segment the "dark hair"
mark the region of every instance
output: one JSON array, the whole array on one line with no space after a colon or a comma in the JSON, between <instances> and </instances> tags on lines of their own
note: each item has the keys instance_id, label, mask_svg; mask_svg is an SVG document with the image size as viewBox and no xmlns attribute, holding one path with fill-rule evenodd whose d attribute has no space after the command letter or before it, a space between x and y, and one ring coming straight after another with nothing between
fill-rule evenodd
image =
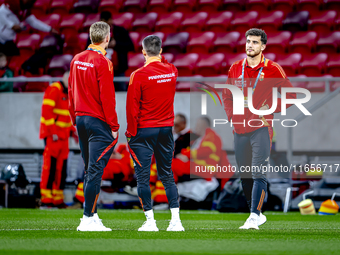
<instances>
[{"instance_id":1,"label":"dark hair","mask_svg":"<svg viewBox=\"0 0 340 255\"><path fill-rule=\"evenodd\" d=\"M248 30L245 35L247 39L248 36L261 36L261 40L262 44L266 44L267 42L267 36L264 30L256 28L252 28Z\"/></svg>"},{"instance_id":2,"label":"dark hair","mask_svg":"<svg viewBox=\"0 0 340 255\"><path fill-rule=\"evenodd\" d=\"M143 48L146 52L148 56L155 56L159 55L161 49L162 43L161 39L157 36L153 35L148 35L150 36L145 37L142 43L143 47Z\"/></svg>"},{"instance_id":3,"label":"dark hair","mask_svg":"<svg viewBox=\"0 0 340 255\"><path fill-rule=\"evenodd\" d=\"M205 121L209 128L210 126L211 128L211 122L209 118L204 116L200 118L204 121Z\"/></svg>"},{"instance_id":4,"label":"dark hair","mask_svg":"<svg viewBox=\"0 0 340 255\"><path fill-rule=\"evenodd\" d=\"M100 13L100 20L108 21L108 20L112 18L112 16L111 12L107 11L104 11Z\"/></svg>"},{"instance_id":5,"label":"dark hair","mask_svg":"<svg viewBox=\"0 0 340 255\"><path fill-rule=\"evenodd\" d=\"M175 115L177 116L175 117L180 117L183 123L184 121L185 125L187 121L185 115L184 115L180 113L179 113Z\"/></svg>"}]
</instances>

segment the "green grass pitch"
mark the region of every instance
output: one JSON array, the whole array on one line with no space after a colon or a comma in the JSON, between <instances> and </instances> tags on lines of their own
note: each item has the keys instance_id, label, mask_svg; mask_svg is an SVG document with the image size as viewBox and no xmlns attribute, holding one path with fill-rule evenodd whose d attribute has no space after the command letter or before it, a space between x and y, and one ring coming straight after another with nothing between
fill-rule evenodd
<instances>
[{"instance_id":1,"label":"green grass pitch","mask_svg":"<svg viewBox=\"0 0 340 255\"><path fill-rule=\"evenodd\" d=\"M39 210L17 209L0 209L0 254L70 254L74 255L83 254L174 254L269 254L273 255L286 254L293 255L300 254L340 254L340 215L332 216L321 216L317 215L303 216L296 212L286 214L266 212L268 222L258 230L239 230L238 227L244 223L249 214L239 214L198 211L181 211L181 217L185 232L166 232L170 217L170 211L156 211L155 216L160 232L138 232L137 228L141 226L145 218L141 210L99 210L99 215L106 226L112 228L113 232L77 232L76 228L82 215L82 210Z\"/></svg>"}]
</instances>

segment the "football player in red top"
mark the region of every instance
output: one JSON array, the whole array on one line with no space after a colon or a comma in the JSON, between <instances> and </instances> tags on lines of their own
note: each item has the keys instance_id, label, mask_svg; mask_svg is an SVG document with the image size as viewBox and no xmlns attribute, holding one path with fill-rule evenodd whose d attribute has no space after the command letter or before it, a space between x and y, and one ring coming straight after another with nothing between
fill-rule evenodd
<instances>
[{"instance_id":1,"label":"football player in red top","mask_svg":"<svg viewBox=\"0 0 340 255\"><path fill-rule=\"evenodd\" d=\"M252 103L255 109L262 110L268 110L272 103L272 91L273 87L277 88L280 93L283 87L293 87L280 65L266 58L262 53L266 47L267 39L266 33L260 29L252 28L246 32L246 58L235 62L230 68L227 83L239 87L242 91L245 99L244 114L240 115L233 114L233 97L230 89L223 89L223 95L224 107L229 120L234 124L234 137L236 161L240 171L243 188L251 214L244 225L239 228L244 229L256 229L266 221L266 217L261 213L262 206L267 194L267 180L262 168L269 163L271 140L273 132L272 128L273 114L264 116L259 116L251 112L248 107L248 87L253 87ZM281 112L281 99L279 98L275 112ZM295 94L289 93L285 96L290 99L297 98Z\"/></svg>"},{"instance_id":2,"label":"football player in red top","mask_svg":"<svg viewBox=\"0 0 340 255\"><path fill-rule=\"evenodd\" d=\"M83 160L85 165L84 190L85 200L84 215L77 229L79 231L112 231L104 226L98 216L96 203L99 195L103 170L107 164L110 157L117 142L119 125L117 121L115 94L113 82L113 66L111 61L105 57L107 47L110 40L110 26L104 22L96 22L90 26L90 35L92 43L86 50L76 55L71 63L69 82L69 108L73 124L76 124L79 137L79 143Z\"/></svg>"},{"instance_id":3,"label":"football player in red top","mask_svg":"<svg viewBox=\"0 0 340 255\"><path fill-rule=\"evenodd\" d=\"M179 205L177 188L175 184L171 167L174 148L174 140L172 132L172 127L174 123L174 110L173 106L178 72L175 66L169 63L160 55L162 51L160 38L154 35L150 35L143 39L143 54L146 60L145 65L131 74L127 95L126 111L127 117L127 128L126 135L128 139L130 152L134 162L137 179L137 191L147 219L139 231L158 231L154 217L151 202L150 179L150 168L152 156L154 153L156 161L158 174L165 188L172 215L168 231L184 231L179 216Z\"/></svg>"}]
</instances>

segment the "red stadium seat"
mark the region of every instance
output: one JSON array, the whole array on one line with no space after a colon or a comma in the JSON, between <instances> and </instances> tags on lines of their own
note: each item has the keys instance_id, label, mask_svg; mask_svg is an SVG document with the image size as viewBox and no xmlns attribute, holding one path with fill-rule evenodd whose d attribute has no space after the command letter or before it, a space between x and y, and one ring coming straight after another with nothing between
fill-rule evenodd
<instances>
[{"instance_id":1,"label":"red stadium seat","mask_svg":"<svg viewBox=\"0 0 340 255\"><path fill-rule=\"evenodd\" d=\"M199 59L199 55L196 53L191 53L187 54L181 54L177 55L176 59L173 63L176 67L178 70L179 76L192 76L195 71L196 65Z\"/></svg>"},{"instance_id":2,"label":"red stadium seat","mask_svg":"<svg viewBox=\"0 0 340 255\"><path fill-rule=\"evenodd\" d=\"M187 45L187 52L190 53L195 53L193 52L200 53L209 53L211 50L215 37L215 33L213 32L205 32L203 33L192 33L191 32L189 41Z\"/></svg>"},{"instance_id":3,"label":"red stadium seat","mask_svg":"<svg viewBox=\"0 0 340 255\"><path fill-rule=\"evenodd\" d=\"M85 50L88 41L89 35L88 33L79 33L81 34L77 34L77 35L74 39L69 41L64 44L64 54L68 54L75 55Z\"/></svg>"},{"instance_id":4,"label":"red stadium seat","mask_svg":"<svg viewBox=\"0 0 340 255\"><path fill-rule=\"evenodd\" d=\"M336 54L329 56L329 59L327 63L327 69L326 73L329 74L334 75L332 76L339 77L340 75L340 55Z\"/></svg>"},{"instance_id":5,"label":"red stadium seat","mask_svg":"<svg viewBox=\"0 0 340 255\"><path fill-rule=\"evenodd\" d=\"M74 7L74 12L83 13L87 14L97 12L98 8L99 0L78 0L78 2L74 3L73 9Z\"/></svg>"},{"instance_id":6,"label":"red stadium seat","mask_svg":"<svg viewBox=\"0 0 340 255\"><path fill-rule=\"evenodd\" d=\"M147 7L148 12L152 12L163 13L168 12L172 5L172 0L150 0L150 1Z\"/></svg>"},{"instance_id":7,"label":"red stadium seat","mask_svg":"<svg viewBox=\"0 0 340 255\"><path fill-rule=\"evenodd\" d=\"M246 12L240 12L236 13L232 21L231 22L232 30L235 30L240 32L244 32L253 27L255 27L256 22L258 17L258 12L254 11L248 11Z\"/></svg>"},{"instance_id":8,"label":"red stadium seat","mask_svg":"<svg viewBox=\"0 0 340 255\"><path fill-rule=\"evenodd\" d=\"M125 12L140 13L145 11L146 10L147 2L149 1L145 0L128 0L124 1L124 10Z\"/></svg>"},{"instance_id":9,"label":"red stadium seat","mask_svg":"<svg viewBox=\"0 0 340 255\"><path fill-rule=\"evenodd\" d=\"M271 6L271 0L248 0L246 7L247 10L254 10L259 12L260 13L266 13Z\"/></svg>"},{"instance_id":10,"label":"red stadium seat","mask_svg":"<svg viewBox=\"0 0 340 255\"><path fill-rule=\"evenodd\" d=\"M118 14L113 14L112 16L113 22L115 25L124 27L127 30L131 30L131 26L134 15L132 13L124 12L126 13Z\"/></svg>"},{"instance_id":11,"label":"red stadium seat","mask_svg":"<svg viewBox=\"0 0 340 255\"><path fill-rule=\"evenodd\" d=\"M315 31L319 33L330 31L334 29L335 25L335 21L337 16L337 12L335 11L322 11L324 12L319 12L311 16L311 17L308 22L309 26L309 30L311 30Z\"/></svg>"},{"instance_id":12,"label":"red stadium seat","mask_svg":"<svg viewBox=\"0 0 340 255\"><path fill-rule=\"evenodd\" d=\"M276 61L276 53L272 53L266 52L264 54L265 58L273 61Z\"/></svg>"},{"instance_id":13,"label":"red stadium seat","mask_svg":"<svg viewBox=\"0 0 340 255\"><path fill-rule=\"evenodd\" d=\"M8 68L13 71L14 76L18 76L23 73L21 73L21 67L23 63L31 57L31 55L20 54L22 55L18 56L15 56L11 57L10 62L9 60Z\"/></svg>"},{"instance_id":14,"label":"red stadium seat","mask_svg":"<svg viewBox=\"0 0 340 255\"><path fill-rule=\"evenodd\" d=\"M26 86L25 87L25 92L43 92L45 91L48 86L49 88L49 83L48 81L46 82L27 82ZM52 76L46 75L42 75L44 76L40 76L39 78L49 78Z\"/></svg>"},{"instance_id":15,"label":"red stadium seat","mask_svg":"<svg viewBox=\"0 0 340 255\"><path fill-rule=\"evenodd\" d=\"M216 38L214 41L214 50L215 52L228 53L232 53L236 51L236 47L238 43L240 37L240 33L236 31L232 32L222 33L218 33L216 34Z\"/></svg>"},{"instance_id":16,"label":"red stadium seat","mask_svg":"<svg viewBox=\"0 0 340 255\"><path fill-rule=\"evenodd\" d=\"M53 0L52 2L51 0L50 11L52 13L56 13L64 15L68 14L73 7L75 0Z\"/></svg>"},{"instance_id":17,"label":"red stadium seat","mask_svg":"<svg viewBox=\"0 0 340 255\"><path fill-rule=\"evenodd\" d=\"M291 83L293 86L294 87L306 88L306 87L308 83L307 81L291 81ZM307 76L303 74L298 74L300 75L293 75L289 77L296 78L307 78Z\"/></svg>"},{"instance_id":18,"label":"red stadium seat","mask_svg":"<svg viewBox=\"0 0 340 255\"><path fill-rule=\"evenodd\" d=\"M198 10L203 11L210 12L214 12L218 10L222 5L222 0L199 0L198 6Z\"/></svg>"},{"instance_id":19,"label":"red stadium seat","mask_svg":"<svg viewBox=\"0 0 340 255\"><path fill-rule=\"evenodd\" d=\"M310 54L310 53L315 51L316 45L316 41L318 37L317 33L313 31L308 31L310 32L296 32L292 41L291 39L289 51L292 52L298 52L302 54Z\"/></svg>"},{"instance_id":20,"label":"red stadium seat","mask_svg":"<svg viewBox=\"0 0 340 255\"><path fill-rule=\"evenodd\" d=\"M240 37L236 47L236 52L239 53L246 52L246 38L244 33L240 33Z\"/></svg>"},{"instance_id":21,"label":"red stadium seat","mask_svg":"<svg viewBox=\"0 0 340 255\"><path fill-rule=\"evenodd\" d=\"M236 54L232 53L233 54L225 54L225 64L222 68L222 74L228 74L229 68L230 70L231 65L237 61L242 60L247 57L246 53L240 53Z\"/></svg>"},{"instance_id":22,"label":"red stadium seat","mask_svg":"<svg viewBox=\"0 0 340 255\"><path fill-rule=\"evenodd\" d=\"M140 33L140 35L138 43L138 47L137 52L141 52L142 50L142 42L146 36L153 35L154 35L158 36L161 40L163 42L166 38L166 34L165 34L162 32L156 32L154 33Z\"/></svg>"},{"instance_id":23,"label":"red stadium seat","mask_svg":"<svg viewBox=\"0 0 340 255\"><path fill-rule=\"evenodd\" d=\"M141 32L150 32L154 30L154 28L158 15L157 13L153 12L149 13L143 14L137 14L135 15L135 19L132 24L132 28L134 31Z\"/></svg>"},{"instance_id":24,"label":"red stadium seat","mask_svg":"<svg viewBox=\"0 0 340 255\"><path fill-rule=\"evenodd\" d=\"M258 19L257 23L258 27L266 31L267 32L275 32L279 30L282 26L282 22L284 18L284 12L280 11L274 11L268 13L262 14L260 19Z\"/></svg>"},{"instance_id":25,"label":"red stadium seat","mask_svg":"<svg viewBox=\"0 0 340 255\"><path fill-rule=\"evenodd\" d=\"M183 53L187 45L189 37L189 33L185 32L181 32L179 33L173 33L168 35L166 39L163 43L163 48L164 52L169 52L174 54Z\"/></svg>"},{"instance_id":26,"label":"red stadium seat","mask_svg":"<svg viewBox=\"0 0 340 255\"><path fill-rule=\"evenodd\" d=\"M340 0L328 0L326 1L325 2L325 9L332 10L334 10L338 12L339 14L340 10Z\"/></svg>"},{"instance_id":27,"label":"red stadium seat","mask_svg":"<svg viewBox=\"0 0 340 255\"><path fill-rule=\"evenodd\" d=\"M139 53L128 53L128 64L129 68L128 69L125 73L125 76L129 77L131 74L133 72L144 65L145 60L143 54Z\"/></svg>"},{"instance_id":28,"label":"red stadium seat","mask_svg":"<svg viewBox=\"0 0 340 255\"><path fill-rule=\"evenodd\" d=\"M283 29L286 30L293 32L299 31L303 31L307 30L308 25L309 13L308 11L301 11L299 12L292 12L286 15L288 16L283 20Z\"/></svg>"},{"instance_id":29,"label":"red stadium seat","mask_svg":"<svg viewBox=\"0 0 340 255\"><path fill-rule=\"evenodd\" d=\"M60 24L60 32L65 35L65 41L69 40L71 38L75 37L82 26L86 15L79 13L75 14L72 14L64 16Z\"/></svg>"},{"instance_id":30,"label":"red stadium seat","mask_svg":"<svg viewBox=\"0 0 340 255\"><path fill-rule=\"evenodd\" d=\"M50 35L45 36L40 44L39 48L40 50L42 49L45 54L51 56L55 55L57 52L61 52L62 48L60 47L63 47L60 42L60 38L52 34L48 34Z\"/></svg>"},{"instance_id":31,"label":"red stadium seat","mask_svg":"<svg viewBox=\"0 0 340 255\"><path fill-rule=\"evenodd\" d=\"M182 21L181 28L183 30L191 33L192 32L201 32L203 29L206 23L206 21L208 17L208 13L206 12L198 12L196 13L190 13L186 14Z\"/></svg>"},{"instance_id":32,"label":"red stadium seat","mask_svg":"<svg viewBox=\"0 0 340 255\"><path fill-rule=\"evenodd\" d=\"M285 72L288 77L293 76L294 76L299 72L301 60L302 60L302 55L299 53L292 53L294 54L283 55L277 54L276 57L276 62L283 68Z\"/></svg>"},{"instance_id":33,"label":"red stadium seat","mask_svg":"<svg viewBox=\"0 0 340 255\"><path fill-rule=\"evenodd\" d=\"M325 92L326 84L324 81L311 81L306 85L306 89L310 91L311 92L318 92L320 93ZM328 75L324 75L321 77L326 78L332 78L332 75L330 75L326 74Z\"/></svg>"},{"instance_id":34,"label":"red stadium seat","mask_svg":"<svg viewBox=\"0 0 340 255\"><path fill-rule=\"evenodd\" d=\"M122 9L124 0L102 0L99 5L99 7L98 9L100 13L104 11L108 11L112 13L117 13Z\"/></svg>"},{"instance_id":35,"label":"red stadium seat","mask_svg":"<svg viewBox=\"0 0 340 255\"><path fill-rule=\"evenodd\" d=\"M331 32L333 33L319 34L319 38L317 41L317 51L326 53L331 54L337 53L340 43L340 32Z\"/></svg>"},{"instance_id":36,"label":"red stadium seat","mask_svg":"<svg viewBox=\"0 0 340 255\"><path fill-rule=\"evenodd\" d=\"M39 34L25 34L21 35L17 35L17 47L19 48L20 54L21 55L33 55L40 45L41 37Z\"/></svg>"},{"instance_id":37,"label":"red stadium seat","mask_svg":"<svg viewBox=\"0 0 340 255\"><path fill-rule=\"evenodd\" d=\"M89 14L86 18L85 22L84 22L81 30L84 32L89 32L89 29L92 24L99 21L100 19L100 14L98 13L94 14Z\"/></svg>"},{"instance_id":38,"label":"red stadium seat","mask_svg":"<svg viewBox=\"0 0 340 255\"><path fill-rule=\"evenodd\" d=\"M241 11L243 11L245 9L245 5L247 1L248 0L223 0L223 9L234 12Z\"/></svg>"},{"instance_id":39,"label":"red stadium seat","mask_svg":"<svg viewBox=\"0 0 340 255\"><path fill-rule=\"evenodd\" d=\"M49 74L54 77L59 77L64 75L65 71L69 70L70 64L73 58L73 56L69 54L64 54L66 55L57 55L53 57L48 67L48 74Z\"/></svg>"},{"instance_id":40,"label":"red stadium seat","mask_svg":"<svg viewBox=\"0 0 340 255\"><path fill-rule=\"evenodd\" d=\"M197 65L196 73L204 76L214 76L220 74L221 74L223 63L225 66L225 55L222 53L217 53L213 54L204 54L200 55L200 59Z\"/></svg>"},{"instance_id":41,"label":"red stadium seat","mask_svg":"<svg viewBox=\"0 0 340 255\"><path fill-rule=\"evenodd\" d=\"M321 76L324 71L326 66L326 62L329 56L325 53L317 53L319 54L304 55L303 60L300 65L301 65L301 70L300 72L305 75L314 77L317 76Z\"/></svg>"},{"instance_id":42,"label":"red stadium seat","mask_svg":"<svg viewBox=\"0 0 340 255\"><path fill-rule=\"evenodd\" d=\"M175 11L186 12L190 12L195 11L196 7L196 0L174 0L173 5L173 10Z\"/></svg>"},{"instance_id":43,"label":"red stadium seat","mask_svg":"<svg viewBox=\"0 0 340 255\"><path fill-rule=\"evenodd\" d=\"M306 10L307 12L308 10L311 15L317 14L320 12L320 8L323 3L323 0L298 0L297 9L299 11Z\"/></svg>"},{"instance_id":44,"label":"red stadium seat","mask_svg":"<svg viewBox=\"0 0 340 255\"><path fill-rule=\"evenodd\" d=\"M296 0L273 0L272 3L272 10L278 10L282 11L286 14L292 12L294 10L297 3L296 4Z\"/></svg>"},{"instance_id":45,"label":"red stadium seat","mask_svg":"<svg viewBox=\"0 0 340 255\"><path fill-rule=\"evenodd\" d=\"M134 45L135 51L135 52L139 52L139 48L140 34L137 32L130 32L129 35Z\"/></svg>"},{"instance_id":46,"label":"red stadium seat","mask_svg":"<svg viewBox=\"0 0 340 255\"><path fill-rule=\"evenodd\" d=\"M170 63L172 63L174 60L174 55L171 53L163 53L162 56L164 56L165 59Z\"/></svg>"},{"instance_id":47,"label":"red stadium seat","mask_svg":"<svg viewBox=\"0 0 340 255\"><path fill-rule=\"evenodd\" d=\"M288 48L290 40L292 36L290 32L288 31L282 31L284 32L280 32L268 33L268 39L266 47L266 50L269 52L280 53L284 53L288 51Z\"/></svg>"},{"instance_id":48,"label":"red stadium seat","mask_svg":"<svg viewBox=\"0 0 340 255\"><path fill-rule=\"evenodd\" d=\"M159 18L155 25L155 30L157 31L161 31L165 33L173 33L177 32L179 27L180 27L181 21L183 17L183 13L179 12L172 12L174 13L165 14L161 14L160 13Z\"/></svg>"},{"instance_id":49,"label":"red stadium seat","mask_svg":"<svg viewBox=\"0 0 340 255\"><path fill-rule=\"evenodd\" d=\"M51 0L37 0L34 4L33 8L31 10L32 14L37 15L35 16L40 16L44 15L48 12Z\"/></svg>"},{"instance_id":50,"label":"red stadium seat","mask_svg":"<svg viewBox=\"0 0 340 255\"><path fill-rule=\"evenodd\" d=\"M225 32L229 30L231 19L232 21L233 13L229 11L223 11L225 12L214 13L210 13L210 17L207 21L205 26L205 30L207 31L220 32Z\"/></svg>"}]
</instances>

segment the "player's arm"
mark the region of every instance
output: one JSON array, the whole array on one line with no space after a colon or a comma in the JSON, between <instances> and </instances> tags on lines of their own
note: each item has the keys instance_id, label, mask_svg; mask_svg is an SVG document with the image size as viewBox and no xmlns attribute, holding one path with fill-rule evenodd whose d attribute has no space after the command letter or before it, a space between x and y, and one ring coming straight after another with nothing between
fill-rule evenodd
<instances>
[{"instance_id":1,"label":"player's arm","mask_svg":"<svg viewBox=\"0 0 340 255\"><path fill-rule=\"evenodd\" d=\"M136 135L137 133L137 129L139 112L141 96L141 75L135 72L131 74L129 85L127 93L126 108L127 125L127 129L125 135L128 137L132 137Z\"/></svg>"},{"instance_id":2,"label":"player's arm","mask_svg":"<svg viewBox=\"0 0 340 255\"><path fill-rule=\"evenodd\" d=\"M46 24L35 17L33 14L28 17L27 17L25 21L33 28L38 30L41 31L46 32L50 32L52 29L52 27Z\"/></svg>"},{"instance_id":3,"label":"player's arm","mask_svg":"<svg viewBox=\"0 0 340 255\"><path fill-rule=\"evenodd\" d=\"M278 92L281 93L281 89L284 87L293 87L293 86L290 81L287 77L284 71L281 66L276 63L273 64L275 68L274 71L274 77L279 77L278 83L276 85L277 89L278 87ZM275 113L277 113L281 112L281 98L278 98L277 105L277 109L276 107ZM287 93L286 96L287 99L296 99L296 94L294 93ZM293 105L294 104L289 104L285 107L289 107Z\"/></svg>"},{"instance_id":4,"label":"player's arm","mask_svg":"<svg viewBox=\"0 0 340 255\"><path fill-rule=\"evenodd\" d=\"M222 95L222 99L224 104L224 108L228 118L228 122L229 120L230 122L233 115L233 97L231 91L228 89L223 89ZM232 77L231 79L232 70L233 66L231 66L228 73L228 78L226 84L232 84Z\"/></svg>"},{"instance_id":5,"label":"player's arm","mask_svg":"<svg viewBox=\"0 0 340 255\"><path fill-rule=\"evenodd\" d=\"M60 91L57 86L55 86L52 84L46 91L43 98L42 109L41 122L45 127L46 132L46 136L52 136L54 141L58 139L57 134L57 132L55 124L55 114L53 113L54 107L55 109L56 102L59 96Z\"/></svg>"},{"instance_id":6,"label":"player's arm","mask_svg":"<svg viewBox=\"0 0 340 255\"><path fill-rule=\"evenodd\" d=\"M69 110L70 115L73 125L76 125L76 119L74 103L73 90L72 91L73 83L73 70L73 61L72 61L70 69L70 74L68 80L68 92Z\"/></svg>"},{"instance_id":7,"label":"player's arm","mask_svg":"<svg viewBox=\"0 0 340 255\"><path fill-rule=\"evenodd\" d=\"M106 123L111 127L112 131L117 132L119 128L118 120L117 117L116 108L115 91L113 81L113 66L110 60L105 59L102 63L97 70L98 74L98 81L100 92L100 97L104 114L105 115Z\"/></svg>"}]
</instances>

